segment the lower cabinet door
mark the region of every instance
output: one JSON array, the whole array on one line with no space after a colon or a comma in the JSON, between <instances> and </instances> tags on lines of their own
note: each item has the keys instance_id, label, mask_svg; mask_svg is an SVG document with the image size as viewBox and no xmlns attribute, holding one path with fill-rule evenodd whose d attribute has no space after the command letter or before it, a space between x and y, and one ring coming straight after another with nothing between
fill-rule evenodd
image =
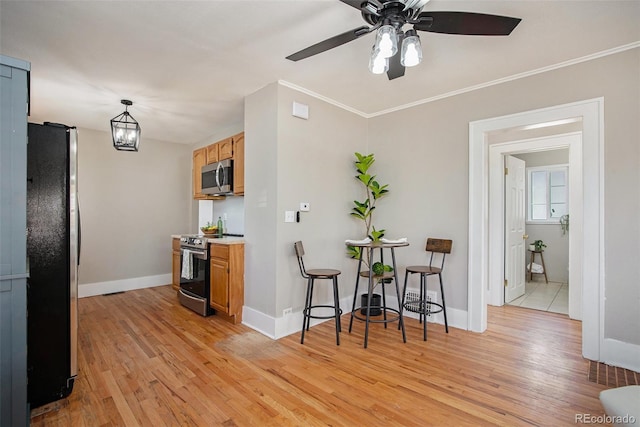
<instances>
[{"instance_id":1,"label":"lower cabinet door","mask_svg":"<svg viewBox=\"0 0 640 427\"><path fill-rule=\"evenodd\" d=\"M181 267L181 261L180 250L176 251L174 250L172 254L172 288L177 291L180 287Z\"/></svg>"},{"instance_id":2,"label":"lower cabinet door","mask_svg":"<svg viewBox=\"0 0 640 427\"><path fill-rule=\"evenodd\" d=\"M229 310L229 265L228 261L216 258L211 258L211 276L210 299L210 303L212 308L216 309L228 314Z\"/></svg>"}]
</instances>

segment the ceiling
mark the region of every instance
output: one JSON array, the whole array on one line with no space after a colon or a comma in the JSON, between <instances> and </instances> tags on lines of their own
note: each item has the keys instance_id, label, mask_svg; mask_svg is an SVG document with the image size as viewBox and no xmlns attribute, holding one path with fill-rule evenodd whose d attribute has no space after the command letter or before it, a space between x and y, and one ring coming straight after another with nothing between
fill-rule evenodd
<instances>
[{"instance_id":1,"label":"ceiling","mask_svg":"<svg viewBox=\"0 0 640 427\"><path fill-rule=\"evenodd\" d=\"M143 138L190 144L200 143L226 128L243 123L243 98L272 82L281 81L329 100L367 117L518 75L599 54L640 45L640 0L615 1L431 0L423 10L466 11L519 17L522 21L509 37L460 36L420 32L424 59L421 65L407 69L404 77L389 81L385 75L373 75L367 69L373 34L299 62L286 61L285 56L325 39L364 24L359 11L337 0L244 1L1 1L0 6L0 53L31 62L31 118L33 122L52 121L85 128L109 131L109 120L124 110L119 99L126 98L135 102L129 111L141 125Z\"/></svg>"}]
</instances>

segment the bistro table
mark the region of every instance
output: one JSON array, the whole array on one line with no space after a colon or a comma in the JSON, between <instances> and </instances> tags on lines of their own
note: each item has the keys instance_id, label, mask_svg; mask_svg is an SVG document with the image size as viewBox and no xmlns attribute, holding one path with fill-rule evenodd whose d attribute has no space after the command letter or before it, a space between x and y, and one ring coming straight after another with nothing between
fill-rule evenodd
<instances>
[{"instance_id":1,"label":"bistro table","mask_svg":"<svg viewBox=\"0 0 640 427\"><path fill-rule=\"evenodd\" d=\"M345 244L352 247L360 248L360 254L358 258L358 268L356 278L355 290L349 327L349 333L351 332L354 318L365 322L365 329L364 348L367 348L369 325L371 323L383 323L387 328L387 323L398 321L399 327L402 331L403 342L407 343L402 313L402 299L398 282L395 254L394 248L409 246L409 242L403 241L389 241L385 242L381 241L372 242L358 241L346 241ZM367 278L368 289L367 294L367 306L363 308L367 315L363 317L357 314L356 304L358 296L359 281L361 277ZM373 319L371 315L372 297L375 286L380 281L382 288L382 304L381 311L382 319ZM375 254L378 253L380 262L384 265L384 255L383 250L390 249L393 271L391 272L384 272L380 275L373 272L373 265L375 262ZM396 295L398 303L398 309L391 308L386 306L385 282L389 282L392 278L394 282L396 290ZM365 252L368 263L368 270L363 271L363 257L365 257ZM389 312L391 316L387 315Z\"/></svg>"}]
</instances>

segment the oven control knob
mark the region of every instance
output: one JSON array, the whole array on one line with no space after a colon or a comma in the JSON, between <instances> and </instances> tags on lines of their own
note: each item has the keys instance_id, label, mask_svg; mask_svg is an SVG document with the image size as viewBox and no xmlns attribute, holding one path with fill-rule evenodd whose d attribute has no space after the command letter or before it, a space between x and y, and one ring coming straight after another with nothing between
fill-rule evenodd
<instances>
[{"instance_id":1,"label":"oven control knob","mask_svg":"<svg viewBox=\"0 0 640 427\"><path fill-rule=\"evenodd\" d=\"M193 243L197 245L200 245L201 244L201 240L199 239L194 239Z\"/></svg>"}]
</instances>

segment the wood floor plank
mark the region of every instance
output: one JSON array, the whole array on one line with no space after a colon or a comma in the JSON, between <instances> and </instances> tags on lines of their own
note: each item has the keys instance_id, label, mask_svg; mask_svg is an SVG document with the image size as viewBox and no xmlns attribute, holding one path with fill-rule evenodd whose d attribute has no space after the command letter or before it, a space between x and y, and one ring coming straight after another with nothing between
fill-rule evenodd
<instances>
[{"instance_id":1,"label":"wood floor plank","mask_svg":"<svg viewBox=\"0 0 640 427\"><path fill-rule=\"evenodd\" d=\"M395 325L371 324L368 349L363 348L364 324L355 321L351 334L347 331L349 315L342 316L341 346L336 346L333 321L314 326L305 337L305 345L299 344L299 333L274 341L241 324L233 325L214 316L204 318L180 306L170 285L105 296L84 298L79 301L79 376L66 405L58 405L61 409L32 417L32 426L44 426L353 426L386 425L396 426L498 425L502 426L575 425L575 414L604 414L597 395L607 387L588 380L589 363L581 357L581 324L564 316L515 307L489 307L489 329L483 335L451 328L447 335L442 325L429 324L427 341L422 341L422 326L416 319L406 319L407 344ZM597 374L616 382L628 374L612 370Z\"/></svg>"}]
</instances>

